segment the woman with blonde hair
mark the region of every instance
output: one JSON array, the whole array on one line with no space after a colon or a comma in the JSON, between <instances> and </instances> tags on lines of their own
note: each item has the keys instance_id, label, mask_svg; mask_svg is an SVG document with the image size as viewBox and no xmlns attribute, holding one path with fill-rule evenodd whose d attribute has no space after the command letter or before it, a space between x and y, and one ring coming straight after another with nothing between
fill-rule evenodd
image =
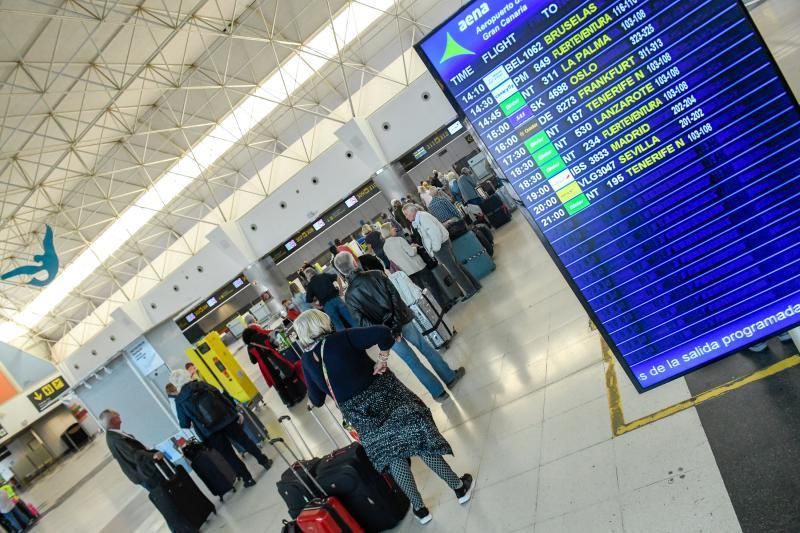
<instances>
[{"instance_id":1,"label":"woman with blonde hair","mask_svg":"<svg viewBox=\"0 0 800 533\"><path fill-rule=\"evenodd\" d=\"M410 468L410 458L417 456L453 489L460 504L470 500L473 481L470 473L458 477L442 456L453 453L451 446L440 433L427 406L397 379L388 368L389 351L395 340L387 326L375 326L334 332L329 316L319 310L312 310L301 314L294 323L300 342L305 347L302 361L308 387L309 406L323 406L327 395L331 397L341 410L344 420L356 430L367 454L374 467L381 472L389 471L412 504L415 515L423 525L433 519L420 495ZM377 362L370 358L366 350L376 345L380 348Z\"/></svg>"}]
</instances>

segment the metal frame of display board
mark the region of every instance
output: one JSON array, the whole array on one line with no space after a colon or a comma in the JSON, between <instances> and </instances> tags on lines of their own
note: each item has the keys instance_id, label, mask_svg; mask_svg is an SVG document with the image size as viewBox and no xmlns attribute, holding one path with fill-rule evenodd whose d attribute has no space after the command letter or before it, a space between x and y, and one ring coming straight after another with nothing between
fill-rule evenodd
<instances>
[{"instance_id":1,"label":"metal frame of display board","mask_svg":"<svg viewBox=\"0 0 800 533\"><path fill-rule=\"evenodd\" d=\"M650 387L642 387L627 362L604 326L586 300L563 263L529 212L526 207L521 211L573 292L634 386L639 393L647 392L741 351L742 348L730 351L667 378ZM416 52L448 101L457 113L458 117L471 133L502 182L509 183L509 181L467 116L461 109L461 105L446 88L446 84L422 49L422 45L442 28L463 13L474 10L477 0L473 0L465 4L430 31L414 45ZM767 59L777 74L779 80L796 109L800 114L800 104L746 6L743 0L731 0L737 3L745 18L754 30L754 34L766 53ZM800 326L800 317L795 321L766 336L752 338L752 345L787 332ZM512 188L513 198L522 204L517 192Z\"/></svg>"}]
</instances>

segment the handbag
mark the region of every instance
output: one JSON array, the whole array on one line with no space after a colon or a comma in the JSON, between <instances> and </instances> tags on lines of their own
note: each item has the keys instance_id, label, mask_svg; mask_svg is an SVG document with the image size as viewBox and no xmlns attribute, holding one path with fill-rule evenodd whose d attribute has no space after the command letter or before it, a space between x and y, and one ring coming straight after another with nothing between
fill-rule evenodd
<instances>
[{"instance_id":1,"label":"handbag","mask_svg":"<svg viewBox=\"0 0 800 533\"><path fill-rule=\"evenodd\" d=\"M336 398L330 383L328 374L324 359L324 348L326 339L323 339L320 348L320 358L324 379L330 395L337 407L341 411L339 404ZM344 418L343 412L342 424L343 428L352 436L355 441L360 442L360 438L358 432L355 427Z\"/></svg>"}]
</instances>

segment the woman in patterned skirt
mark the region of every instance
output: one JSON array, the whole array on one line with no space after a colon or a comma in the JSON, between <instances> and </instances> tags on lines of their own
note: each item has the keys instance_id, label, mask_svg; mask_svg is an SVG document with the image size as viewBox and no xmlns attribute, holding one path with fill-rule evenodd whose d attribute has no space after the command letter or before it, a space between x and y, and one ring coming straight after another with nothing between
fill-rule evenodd
<instances>
[{"instance_id":1,"label":"woman in patterned skirt","mask_svg":"<svg viewBox=\"0 0 800 533\"><path fill-rule=\"evenodd\" d=\"M334 331L329 317L321 311L311 310L301 314L293 323L301 344L305 347L302 362L308 388L309 406L322 406L327 396L331 396L340 408L346 422L358 432L361 443L374 467L381 472L389 471L411 502L415 515L423 525L433 519L421 497L410 469L410 457L418 457L451 487L461 504L470 500L473 483L472 475L468 474L458 477L442 456L453 453L452 448L439 431L427 406L397 379L387 366L389 351L395 341L388 327L380 326ZM366 349L376 345L381 349L377 363L367 355Z\"/></svg>"}]
</instances>

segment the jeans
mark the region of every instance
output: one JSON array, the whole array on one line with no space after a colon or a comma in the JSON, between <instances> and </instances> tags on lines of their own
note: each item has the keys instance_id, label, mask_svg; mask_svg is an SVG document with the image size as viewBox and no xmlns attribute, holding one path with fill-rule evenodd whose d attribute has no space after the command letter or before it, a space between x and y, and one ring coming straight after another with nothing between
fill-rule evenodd
<instances>
[{"instance_id":1,"label":"jeans","mask_svg":"<svg viewBox=\"0 0 800 533\"><path fill-rule=\"evenodd\" d=\"M355 326L355 322L343 300L339 297L334 297L323 304L324 311L328 314L335 329L339 331Z\"/></svg>"},{"instance_id":2,"label":"jeans","mask_svg":"<svg viewBox=\"0 0 800 533\"><path fill-rule=\"evenodd\" d=\"M245 480L252 479L252 476L244 463L236 453L231 444L231 440L235 442L253 456L262 465L266 464L269 460L258 447L246 434L237 420L220 429L205 439L207 445L218 451L231 466L239 477Z\"/></svg>"},{"instance_id":3,"label":"jeans","mask_svg":"<svg viewBox=\"0 0 800 533\"><path fill-rule=\"evenodd\" d=\"M14 507L11 511L7 513L3 513L4 518L7 520L16 531L22 531L28 525L30 521L28 517L18 507Z\"/></svg>"},{"instance_id":4,"label":"jeans","mask_svg":"<svg viewBox=\"0 0 800 533\"><path fill-rule=\"evenodd\" d=\"M441 288L432 271L424 267L423 269L409 276L414 283L428 289L431 293L435 300L439 303L442 308L447 307L450 301L443 293Z\"/></svg>"},{"instance_id":5,"label":"jeans","mask_svg":"<svg viewBox=\"0 0 800 533\"><path fill-rule=\"evenodd\" d=\"M432 347L417 329L412 321L402 327L402 338L393 345L392 349L406 364L418 379L435 398L443 395L445 391L441 382L422 364L417 355L412 349L411 345L415 346L429 362L440 379L446 384L451 383L455 377L455 373L444 360L436 349Z\"/></svg>"},{"instance_id":6,"label":"jeans","mask_svg":"<svg viewBox=\"0 0 800 533\"><path fill-rule=\"evenodd\" d=\"M481 284L469 271L464 268L454 255L452 243L448 240L443 242L439 251L435 253L436 257L450 273L462 289L467 296L471 296L481 288Z\"/></svg>"}]
</instances>

